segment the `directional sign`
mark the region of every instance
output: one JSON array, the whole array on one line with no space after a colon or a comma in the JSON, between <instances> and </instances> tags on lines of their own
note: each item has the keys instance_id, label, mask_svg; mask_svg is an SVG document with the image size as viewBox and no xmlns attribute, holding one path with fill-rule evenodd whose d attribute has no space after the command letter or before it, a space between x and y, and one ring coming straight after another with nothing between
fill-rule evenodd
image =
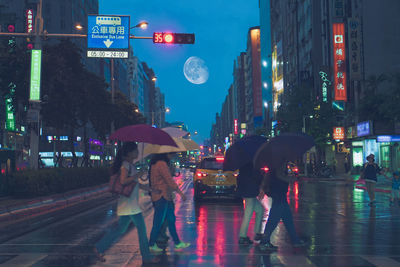
<instances>
[{"instance_id":1,"label":"directional sign","mask_svg":"<svg viewBox=\"0 0 400 267\"><path fill-rule=\"evenodd\" d=\"M123 49L129 49L129 34L130 16L100 15L88 15L88 32L87 36L88 46L89 49L116 50L115 51Z\"/></svg>"}]
</instances>

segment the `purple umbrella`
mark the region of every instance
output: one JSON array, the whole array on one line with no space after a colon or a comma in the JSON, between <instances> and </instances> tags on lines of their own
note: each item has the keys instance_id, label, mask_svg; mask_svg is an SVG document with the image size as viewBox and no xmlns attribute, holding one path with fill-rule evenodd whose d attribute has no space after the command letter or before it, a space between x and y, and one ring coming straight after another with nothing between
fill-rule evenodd
<instances>
[{"instance_id":1,"label":"purple umbrella","mask_svg":"<svg viewBox=\"0 0 400 267\"><path fill-rule=\"evenodd\" d=\"M109 139L113 140L117 140L125 142L140 142L152 144L163 145L167 145L177 147L175 142L168 133L160 129L151 126L146 124L138 124L136 125L132 125L120 128L113 133L111 135Z\"/></svg>"}]
</instances>

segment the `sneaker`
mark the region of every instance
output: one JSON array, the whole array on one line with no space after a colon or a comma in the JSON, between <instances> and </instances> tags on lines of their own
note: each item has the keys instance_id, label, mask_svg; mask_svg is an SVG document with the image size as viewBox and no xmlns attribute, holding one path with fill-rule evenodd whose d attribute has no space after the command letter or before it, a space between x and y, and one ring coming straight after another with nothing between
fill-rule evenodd
<instances>
[{"instance_id":1,"label":"sneaker","mask_svg":"<svg viewBox=\"0 0 400 267\"><path fill-rule=\"evenodd\" d=\"M188 242L182 242L182 240L179 244L175 245L175 249L182 249L186 248L190 246L190 243Z\"/></svg>"},{"instance_id":2,"label":"sneaker","mask_svg":"<svg viewBox=\"0 0 400 267\"><path fill-rule=\"evenodd\" d=\"M259 244L261 242L263 235L264 234L258 233L255 235L254 242L254 243Z\"/></svg>"},{"instance_id":3,"label":"sneaker","mask_svg":"<svg viewBox=\"0 0 400 267\"><path fill-rule=\"evenodd\" d=\"M307 242L303 240L298 240L300 241L296 243L292 245L294 246L293 247L297 248L306 246L307 244Z\"/></svg>"},{"instance_id":4,"label":"sneaker","mask_svg":"<svg viewBox=\"0 0 400 267\"><path fill-rule=\"evenodd\" d=\"M161 252L164 250L160 248L156 245L158 244L154 244L154 245L149 247L150 250L154 252Z\"/></svg>"},{"instance_id":5,"label":"sneaker","mask_svg":"<svg viewBox=\"0 0 400 267\"><path fill-rule=\"evenodd\" d=\"M262 251L276 251L278 248L279 247L275 246L269 242L265 243L260 244L259 249Z\"/></svg>"},{"instance_id":6,"label":"sneaker","mask_svg":"<svg viewBox=\"0 0 400 267\"><path fill-rule=\"evenodd\" d=\"M248 245L253 244L253 241L248 237L240 237L239 240L239 244L242 245Z\"/></svg>"}]
</instances>

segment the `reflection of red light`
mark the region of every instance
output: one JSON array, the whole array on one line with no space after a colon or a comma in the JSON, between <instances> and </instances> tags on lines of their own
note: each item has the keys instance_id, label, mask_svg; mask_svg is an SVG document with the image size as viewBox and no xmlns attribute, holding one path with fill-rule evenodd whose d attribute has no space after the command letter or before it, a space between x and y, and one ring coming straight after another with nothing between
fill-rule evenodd
<instances>
[{"instance_id":1,"label":"reflection of red light","mask_svg":"<svg viewBox=\"0 0 400 267\"><path fill-rule=\"evenodd\" d=\"M268 173L270 169L266 166L260 169L266 173Z\"/></svg>"}]
</instances>

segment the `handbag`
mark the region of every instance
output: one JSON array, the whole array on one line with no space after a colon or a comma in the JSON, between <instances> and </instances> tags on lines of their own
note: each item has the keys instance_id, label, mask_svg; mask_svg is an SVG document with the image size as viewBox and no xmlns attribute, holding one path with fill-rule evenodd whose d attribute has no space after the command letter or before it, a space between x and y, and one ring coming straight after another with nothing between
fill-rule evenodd
<instances>
[{"instance_id":1,"label":"handbag","mask_svg":"<svg viewBox=\"0 0 400 267\"><path fill-rule=\"evenodd\" d=\"M129 197L133 191L134 187L136 186L137 182L132 182L130 183L125 185L121 184L120 177L120 172L118 172L110 176L110 179L108 191L114 194L122 195L126 197Z\"/></svg>"}]
</instances>

